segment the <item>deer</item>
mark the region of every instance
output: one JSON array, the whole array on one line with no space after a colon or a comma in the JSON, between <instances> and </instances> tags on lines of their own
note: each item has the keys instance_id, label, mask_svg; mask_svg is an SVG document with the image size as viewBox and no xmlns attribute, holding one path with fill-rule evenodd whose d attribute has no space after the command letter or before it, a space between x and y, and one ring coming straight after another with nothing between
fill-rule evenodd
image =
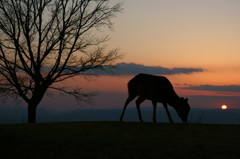
<instances>
[{"instance_id":1,"label":"deer","mask_svg":"<svg viewBox=\"0 0 240 159\"><path fill-rule=\"evenodd\" d=\"M131 79L128 83L128 98L127 98L120 117L120 121L123 121L123 117L127 107L130 102L138 96L137 101L136 99L136 104L138 115L140 121L143 122L143 121L140 108L140 104L146 100L151 100L153 107L153 116L152 118L153 122L156 122L156 113L157 103L162 103L165 109L169 119L170 123L174 123L168 109L168 105L174 108L181 120L186 123L188 119L188 114L190 110L190 107L188 103L188 98L179 97L174 90L174 89L171 83L166 77L140 73Z\"/></svg>"}]
</instances>

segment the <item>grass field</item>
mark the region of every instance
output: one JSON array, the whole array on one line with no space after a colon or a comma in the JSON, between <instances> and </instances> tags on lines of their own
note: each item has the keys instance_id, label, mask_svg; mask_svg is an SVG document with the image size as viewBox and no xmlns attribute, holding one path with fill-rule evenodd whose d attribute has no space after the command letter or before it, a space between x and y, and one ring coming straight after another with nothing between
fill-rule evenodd
<instances>
[{"instance_id":1,"label":"grass field","mask_svg":"<svg viewBox=\"0 0 240 159\"><path fill-rule=\"evenodd\" d=\"M240 159L240 126L236 125L215 125L193 124L173 124L159 123L155 124L151 123L105 122L74 122L72 123L53 123L31 124L7 125L0 125L0 158L5 159L16 158L21 159L30 158L57 159L64 158L73 159L77 158L86 159L92 158L101 159L110 159L121 158L138 159L142 158L146 159L157 158L165 159L163 158L196 159Z\"/></svg>"}]
</instances>

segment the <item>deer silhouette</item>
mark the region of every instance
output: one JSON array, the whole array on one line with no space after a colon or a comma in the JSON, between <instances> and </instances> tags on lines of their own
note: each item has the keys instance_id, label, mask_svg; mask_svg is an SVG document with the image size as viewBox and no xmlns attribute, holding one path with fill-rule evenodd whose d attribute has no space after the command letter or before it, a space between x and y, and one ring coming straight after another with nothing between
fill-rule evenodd
<instances>
[{"instance_id":1,"label":"deer silhouette","mask_svg":"<svg viewBox=\"0 0 240 159\"><path fill-rule=\"evenodd\" d=\"M128 93L129 95L125 103L122 113L120 117L120 121L122 121L127 106L132 100L138 96L138 98L136 101L136 105L138 113L139 119L142 123L143 121L140 108L140 104L145 100L151 100L153 105L153 122L156 122L156 112L157 102L162 103L167 113L170 122L173 123L170 113L168 109L168 105L172 106L176 111L179 116L183 122L187 122L188 114L190 110L190 107L188 103L188 98L185 99L181 97L181 98L176 94L170 81L165 77L146 74L138 74L128 82Z\"/></svg>"}]
</instances>

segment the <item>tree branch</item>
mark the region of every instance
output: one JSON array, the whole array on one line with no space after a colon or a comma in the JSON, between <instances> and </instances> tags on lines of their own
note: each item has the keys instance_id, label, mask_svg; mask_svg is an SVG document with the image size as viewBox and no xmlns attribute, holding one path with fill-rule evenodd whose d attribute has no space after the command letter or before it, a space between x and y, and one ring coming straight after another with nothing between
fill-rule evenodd
<instances>
[{"instance_id":1,"label":"tree branch","mask_svg":"<svg viewBox=\"0 0 240 159\"><path fill-rule=\"evenodd\" d=\"M97 93L83 93L80 88L78 88L71 90L70 91L63 87L62 88L56 87L48 87L51 89L59 91L65 94L65 95L69 95L75 98L79 105L81 101L82 102L90 104L93 104L92 97L97 95L95 94Z\"/></svg>"}]
</instances>

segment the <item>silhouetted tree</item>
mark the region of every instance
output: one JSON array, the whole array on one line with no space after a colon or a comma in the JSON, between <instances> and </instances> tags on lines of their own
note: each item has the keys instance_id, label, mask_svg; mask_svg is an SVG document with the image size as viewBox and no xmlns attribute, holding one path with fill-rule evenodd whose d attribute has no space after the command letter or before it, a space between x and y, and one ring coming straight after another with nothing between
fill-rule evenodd
<instances>
[{"instance_id":1,"label":"silhouetted tree","mask_svg":"<svg viewBox=\"0 0 240 159\"><path fill-rule=\"evenodd\" d=\"M114 4L108 0L1 0L0 3L0 92L2 96L21 97L28 105L28 123L36 123L36 109L48 89L55 89L71 95L75 97L79 100L84 100L89 97L87 94L82 93L79 89L69 90L59 87L54 87L54 83L60 82L72 77L83 74L90 70L94 75L94 71L104 69L104 65L111 65L120 55L118 49L106 51L102 45L109 39L106 37L100 37L96 36L97 32L106 27L110 29L112 28L111 18L115 16L121 9L121 3Z\"/></svg>"}]
</instances>

